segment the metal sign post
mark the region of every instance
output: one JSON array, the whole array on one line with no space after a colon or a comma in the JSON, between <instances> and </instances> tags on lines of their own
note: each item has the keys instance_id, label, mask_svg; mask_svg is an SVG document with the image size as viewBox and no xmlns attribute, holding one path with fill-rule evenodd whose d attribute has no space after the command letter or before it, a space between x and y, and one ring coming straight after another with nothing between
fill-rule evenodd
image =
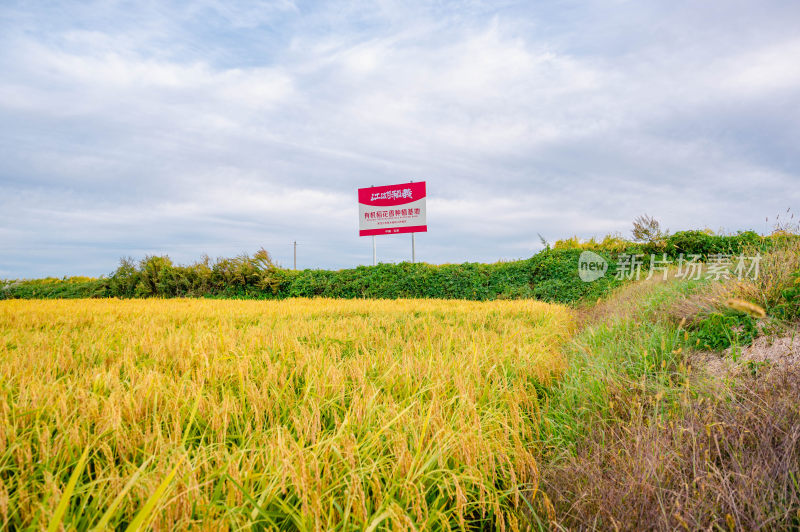
<instances>
[{"instance_id":1,"label":"metal sign post","mask_svg":"<svg viewBox=\"0 0 800 532\"><path fill-rule=\"evenodd\" d=\"M372 237L373 257L373 266L376 266L377 262L376 247L376 242L374 234Z\"/></svg>"},{"instance_id":2,"label":"metal sign post","mask_svg":"<svg viewBox=\"0 0 800 532\"><path fill-rule=\"evenodd\" d=\"M415 233L411 233L412 253L412 263L415 263Z\"/></svg>"}]
</instances>

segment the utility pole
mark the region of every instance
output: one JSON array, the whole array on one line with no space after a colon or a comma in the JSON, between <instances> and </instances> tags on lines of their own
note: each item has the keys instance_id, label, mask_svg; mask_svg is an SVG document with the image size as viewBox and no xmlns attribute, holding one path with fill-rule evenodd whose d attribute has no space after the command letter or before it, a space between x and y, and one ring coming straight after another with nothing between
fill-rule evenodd
<instances>
[{"instance_id":1,"label":"utility pole","mask_svg":"<svg viewBox=\"0 0 800 532\"><path fill-rule=\"evenodd\" d=\"M412 253L412 264L415 263L415 233L411 233ZM414 183L413 179L412 181L411 179L410 183Z\"/></svg>"},{"instance_id":2,"label":"utility pole","mask_svg":"<svg viewBox=\"0 0 800 532\"><path fill-rule=\"evenodd\" d=\"M297 242L295 241L293 242L294 250L294 270L297 270Z\"/></svg>"},{"instance_id":3,"label":"utility pole","mask_svg":"<svg viewBox=\"0 0 800 532\"><path fill-rule=\"evenodd\" d=\"M373 258L373 266L376 266L377 264L376 244L375 235L372 235ZM372 184L371 187L374 187L374 184Z\"/></svg>"}]
</instances>

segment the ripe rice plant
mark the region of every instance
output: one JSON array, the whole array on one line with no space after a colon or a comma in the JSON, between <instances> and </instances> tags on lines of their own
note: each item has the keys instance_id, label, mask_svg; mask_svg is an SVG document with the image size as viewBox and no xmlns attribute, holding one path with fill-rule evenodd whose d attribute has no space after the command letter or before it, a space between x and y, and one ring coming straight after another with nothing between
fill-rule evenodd
<instances>
[{"instance_id":1,"label":"ripe rice plant","mask_svg":"<svg viewBox=\"0 0 800 532\"><path fill-rule=\"evenodd\" d=\"M358 530L428 528L515 528L525 512L525 499L537 489L538 392L565 370L561 346L573 330L573 317L567 308L533 301L341 300L229 301L215 300L4 300L0 304L0 517L4 528L184 529L191 526L213 529L257 528Z\"/></svg>"}]
</instances>

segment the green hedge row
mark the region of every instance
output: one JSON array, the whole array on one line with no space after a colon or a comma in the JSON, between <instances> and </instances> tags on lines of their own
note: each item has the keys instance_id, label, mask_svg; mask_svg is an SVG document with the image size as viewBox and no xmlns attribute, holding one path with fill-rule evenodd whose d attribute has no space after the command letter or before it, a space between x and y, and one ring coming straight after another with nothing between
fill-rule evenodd
<instances>
[{"instance_id":1,"label":"green hedge row","mask_svg":"<svg viewBox=\"0 0 800 532\"><path fill-rule=\"evenodd\" d=\"M677 258L680 254L689 255L699 255L705 259L710 255L719 254L737 255L741 253L750 253L756 251L767 251L780 239L798 237L787 234L779 234L767 237L762 236L752 231L743 231L733 235L715 235L705 231L691 230L678 232L660 240L646 243L640 243L609 235L601 241L591 240L582 242L576 237L556 242L555 249L564 249L602 250L610 253L639 254L647 256L651 254L661 255L665 253L672 258Z\"/></svg>"},{"instance_id":2,"label":"green hedge row","mask_svg":"<svg viewBox=\"0 0 800 532\"><path fill-rule=\"evenodd\" d=\"M287 270L274 266L265 252L229 259L221 259L213 263L208 260L188 266L175 266L168 257L149 257L138 262L123 260L119 268L108 277L97 279L74 278L66 279L49 279L6 283L0 290L0 298L155 297L213 297L275 299L295 297L366 298L434 298L480 300L532 298L548 301L567 303L603 295L620 282L613 278L614 268L603 278L591 283L582 282L578 275L579 249L545 249L529 259L491 264L473 263L438 265L419 263L382 264L335 271L325 270ZM610 259L612 254L600 252Z\"/></svg>"},{"instance_id":3,"label":"green hedge row","mask_svg":"<svg viewBox=\"0 0 800 532\"><path fill-rule=\"evenodd\" d=\"M72 277L62 279L52 278L16 281L0 281L0 299L43 299L109 297L107 282L105 278L97 279Z\"/></svg>"},{"instance_id":4,"label":"green hedge row","mask_svg":"<svg viewBox=\"0 0 800 532\"><path fill-rule=\"evenodd\" d=\"M339 270L288 270L276 267L263 249L254 255L203 261L188 266L174 265L167 256L152 256L136 262L126 258L110 276L98 279L76 278L21 281L0 281L0 298L167 297L212 297L278 299L293 297L369 298L438 298L479 300L531 298L564 303L599 297L619 282L614 279L614 261L618 253L665 254L674 258L681 254L690 255L735 254L769 250L780 238L798 238L791 235L760 236L751 230L728 236L710 234L703 231L681 231L658 242L643 244L617 239L583 243L575 239L559 242L554 249L548 248L525 260L490 264L474 263L443 265L400 263ZM611 270L600 280L590 283L581 282L577 273L579 254L585 250L592 250L610 259Z\"/></svg>"},{"instance_id":5,"label":"green hedge row","mask_svg":"<svg viewBox=\"0 0 800 532\"><path fill-rule=\"evenodd\" d=\"M739 232L735 235L714 235L701 231L681 231L667 237L665 241L665 251L668 255L677 256L681 253L688 254L696 254L705 257L714 254L729 254L734 255L754 250L767 251L774 241L769 237L763 237L752 231Z\"/></svg>"}]
</instances>

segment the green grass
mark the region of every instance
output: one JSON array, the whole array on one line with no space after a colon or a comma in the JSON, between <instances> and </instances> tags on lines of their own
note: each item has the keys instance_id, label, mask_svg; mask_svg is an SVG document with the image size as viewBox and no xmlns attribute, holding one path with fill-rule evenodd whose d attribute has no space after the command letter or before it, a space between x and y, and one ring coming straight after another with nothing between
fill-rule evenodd
<instances>
[{"instance_id":1,"label":"green grass","mask_svg":"<svg viewBox=\"0 0 800 532\"><path fill-rule=\"evenodd\" d=\"M688 343L686 331L663 315L662 309L671 302L702 289L706 282L674 280L669 282L654 283L646 294L640 298L614 300L614 296L605 304L617 307L612 317L598 324L590 324L574 338L568 347L569 369L561 380L549 392L542 419L543 448L550 453L574 448L592 424L614 422L630 417L630 407L651 413L669 410L682 392L680 385L687 377L687 369L683 364L683 353Z\"/></svg>"},{"instance_id":2,"label":"green grass","mask_svg":"<svg viewBox=\"0 0 800 532\"><path fill-rule=\"evenodd\" d=\"M540 489L531 506L533 518L541 530L602 529L796 529L800 522L800 486L796 479L800 456L797 440L800 418L796 397L800 389L800 370L739 362L736 352L726 353L721 350L750 343L760 330L751 316L725 308L725 300L708 281L673 280L668 282L632 284L618 290L607 300L586 309L586 326L567 344L568 368L561 380L543 393L541 424ZM794 313L795 285L787 284L787 275L768 272L763 291L782 286L782 297L765 324ZM708 302L707 307L689 320L680 319L688 303L683 300ZM730 368L715 374L713 357L729 357ZM692 353L695 348L716 351L696 359Z\"/></svg>"}]
</instances>

